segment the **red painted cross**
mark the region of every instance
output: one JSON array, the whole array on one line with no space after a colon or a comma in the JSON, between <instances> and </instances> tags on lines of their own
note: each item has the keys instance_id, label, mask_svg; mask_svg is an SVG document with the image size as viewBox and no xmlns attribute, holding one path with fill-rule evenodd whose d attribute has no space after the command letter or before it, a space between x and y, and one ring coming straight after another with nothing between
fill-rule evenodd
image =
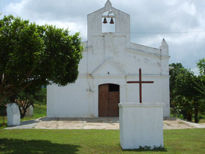
<instances>
[{"instance_id":1,"label":"red painted cross","mask_svg":"<svg viewBox=\"0 0 205 154\"><path fill-rule=\"evenodd\" d=\"M149 83L154 83L154 81L142 81L142 72L140 67L139 72L139 81L129 81L126 83L139 83L139 91L140 103L142 103L142 84Z\"/></svg>"}]
</instances>

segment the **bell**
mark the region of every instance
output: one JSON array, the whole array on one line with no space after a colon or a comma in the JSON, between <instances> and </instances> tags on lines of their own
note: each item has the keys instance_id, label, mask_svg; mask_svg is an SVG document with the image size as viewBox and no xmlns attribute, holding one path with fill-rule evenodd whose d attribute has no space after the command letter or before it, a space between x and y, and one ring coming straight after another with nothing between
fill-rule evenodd
<instances>
[{"instance_id":1,"label":"bell","mask_svg":"<svg viewBox=\"0 0 205 154\"><path fill-rule=\"evenodd\" d=\"M108 23L107 22L106 16L103 21L104 24Z\"/></svg>"},{"instance_id":2,"label":"bell","mask_svg":"<svg viewBox=\"0 0 205 154\"><path fill-rule=\"evenodd\" d=\"M110 23L110 24L114 24L114 22L113 18L111 18Z\"/></svg>"}]
</instances>

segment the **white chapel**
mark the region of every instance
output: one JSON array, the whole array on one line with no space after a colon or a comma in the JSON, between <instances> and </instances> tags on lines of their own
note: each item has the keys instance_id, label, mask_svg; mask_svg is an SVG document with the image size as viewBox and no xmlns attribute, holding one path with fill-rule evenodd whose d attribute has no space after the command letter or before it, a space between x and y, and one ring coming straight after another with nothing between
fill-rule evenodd
<instances>
[{"instance_id":1,"label":"white chapel","mask_svg":"<svg viewBox=\"0 0 205 154\"><path fill-rule=\"evenodd\" d=\"M79 67L79 76L75 83L70 84L64 87L59 87L55 84L47 86L47 117L115 117L119 116L119 103L134 102L140 103L139 99L140 97L140 84L128 84L127 81L139 81L139 70L141 67L142 73L142 81L153 81L153 84L142 84L141 89L141 95L142 103L158 103L163 104L163 114L164 118L170 116L169 87L169 57L168 46L164 38L159 48L154 48L130 42L130 17L128 14L113 7L110 1L108 0L104 7L92 13L87 15L87 41L83 43L84 45L83 57L80 62Z\"/></svg>"}]
</instances>

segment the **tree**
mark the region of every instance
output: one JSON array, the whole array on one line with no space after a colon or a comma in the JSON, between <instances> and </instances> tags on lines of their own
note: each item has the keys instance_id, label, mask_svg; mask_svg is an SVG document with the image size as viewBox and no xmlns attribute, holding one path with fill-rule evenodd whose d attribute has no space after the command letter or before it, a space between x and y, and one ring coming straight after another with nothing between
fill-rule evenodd
<instances>
[{"instance_id":1,"label":"tree","mask_svg":"<svg viewBox=\"0 0 205 154\"><path fill-rule=\"evenodd\" d=\"M182 64L178 63L179 64L172 64L170 65L173 69L170 70L170 75L171 75L170 79L170 83L171 91L170 89L171 97L171 106L178 115L181 114L183 115L184 119L187 119L188 121L192 121L192 114L194 114L194 118L195 122L198 122L199 120L199 113L201 109L200 107L201 105L201 100L200 102L201 96L199 92L201 83L199 76L194 75L194 73L183 67Z\"/></svg>"},{"instance_id":2,"label":"tree","mask_svg":"<svg viewBox=\"0 0 205 154\"><path fill-rule=\"evenodd\" d=\"M198 67L200 71L200 75L198 76L200 83L198 87L198 89L202 96L205 97L205 58L200 60L199 61L197 64Z\"/></svg>"},{"instance_id":3,"label":"tree","mask_svg":"<svg viewBox=\"0 0 205 154\"><path fill-rule=\"evenodd\" d=\"M200 95L201 100L200 98L199 102L200 100L200 107L201 111L199 111L203 114L205 114L205 58L204 58L200 60L199 61L197 64L198 67L200 71L200 75L198 76L198 80L197 89Z\"/></svg>"},{"instance_id":4,"label":"tree","mask_svg":"<svg viewBox=\"0 0 205 154\"><path fill-rule=\"evenodd\" d=\"M201 59L197 64L198 68L199 68L200 72L201 75L205 75L205 58Z\"/></svg>"},{"instance_id":5,"label":"tree","mask_svg":"<svg viewBox=\"0 0 205 154\"><path fill-rule=\"evenodd\" d=\"M170 99L172 100L176 97L177 93L176 88L177 87L176 80L177 75L180 74L181 70L182 69L184 68L181 63L174 63L170 64L170 72L169 70L170 78Z\"/></svg>"},{"instance_id":6,"label":"tree","mask_svg":"<svg viewBox=\"0 0 205 154\"><path fill-rule=\"evenodd\" d=\"M42 85L47 85L53 83L63 86L75 81L78 75L78 65L81 58L81 52L82 50L81 41L78 33L70 35L68 30L61 29L54 26L47 26L49 25L41 26L34 24L36 23L31 23L27 20L22 20L21 18L10 16L4 16L4 18L0 20L0 88L0 103L4 102L5 99L9 98L13 103L16 98L18 94L23 91L38 91Z\"/></svg>"},{"instance_id":7,"label":"tree","mask_svg":"<svg viewBox=\"0 0 205 154\"><path fill-rule=\"evenodd\" d=\"M170 84L171 106L178 115L182 114L183 118L188 120L189 121L193 120L192 119L193 106L191 102L192 94L192 89L190 84L192 83L192 73L183 67L181 63L176 63L178 64L172 64L170 65L172 69L170 71Z\"/></svg>"},{"instance_id":8,"label":"tree","mask_svg":"<svg viewBox=\"0 0 205 154\"><path fill-rule=\"evenodd\" d=\"M193 112L192 102L184 96L182 95L177 95L177 96L173 98L171 102L172 106L172 112L178 115L178 116L182 115L184 119L189 120L187 121L191 121L192 120L192 116Z\"/></svg>"}]
</instances>

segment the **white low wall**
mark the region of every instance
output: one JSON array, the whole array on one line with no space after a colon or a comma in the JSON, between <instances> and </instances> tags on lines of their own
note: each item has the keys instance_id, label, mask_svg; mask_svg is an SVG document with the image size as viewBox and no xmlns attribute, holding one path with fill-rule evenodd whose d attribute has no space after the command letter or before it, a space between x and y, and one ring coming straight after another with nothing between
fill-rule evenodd
<instances>
[{"instance_id":1,"label":"white low wall","mask_svg":"<svg viewBox=\"0 0 205 154\"><path fill-rule=\"evenodd\" d=\"M138 103L121 103L119 104L120 112L120 143L122 148L125 149L137 149L141 147L145 147L147 146L151 148L152 149L156 147L163 147L163 108L161 104L152 104L146 103L142 104Z\"/></svg>"}]
</instances>

